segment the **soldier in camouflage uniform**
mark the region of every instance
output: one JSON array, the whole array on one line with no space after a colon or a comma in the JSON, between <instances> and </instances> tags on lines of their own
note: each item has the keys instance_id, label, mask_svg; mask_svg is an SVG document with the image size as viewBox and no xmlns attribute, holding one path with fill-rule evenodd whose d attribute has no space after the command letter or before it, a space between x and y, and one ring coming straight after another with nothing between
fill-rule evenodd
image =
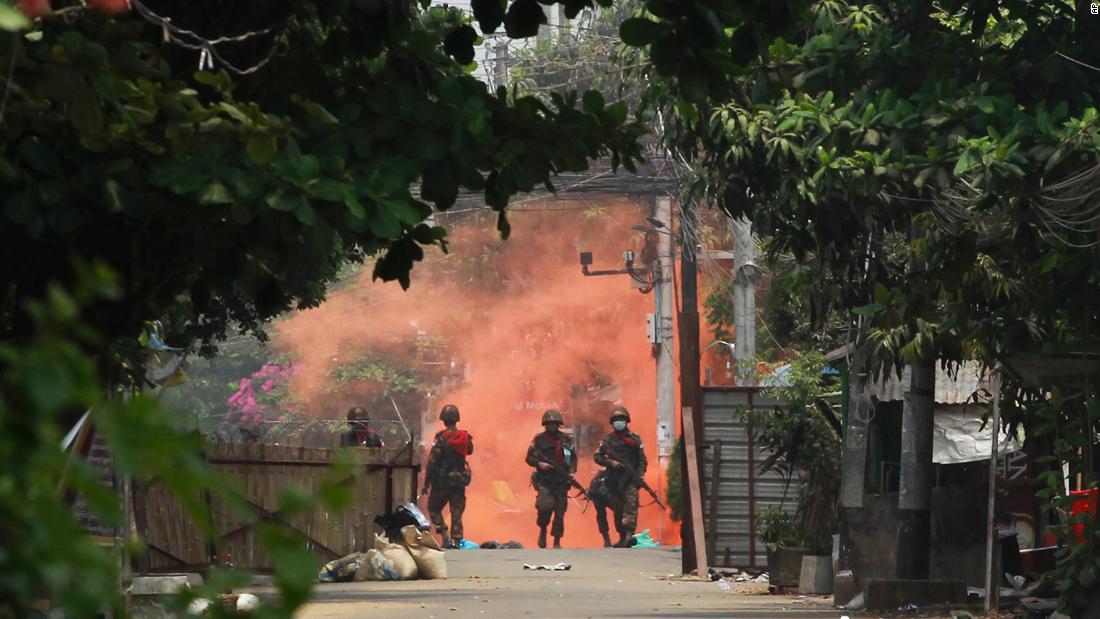
<instances>
[{"instance_id":1,"label":"soldier in camouflage uniform","mask_svg":"<svg viewBox=\"0 0 1100 619\"><path fill-rule=\"evenodd\" d=\"M592 480L588 488L588 496L595 509L596 518L598 529L602 537L604 547L611 547L612 543L609 534L610 529L606 511L612 508L613 501L607 486L608 470L602 469ZM621 532L621 523L616 519L615 526L617 531Z\"/></svg>"},{"instance_id":2,"label":"soldier in camouflage uniform","mask_svg":"<svg viewBox=\"0 0 1100 619\"><path fill-rule=\"evenodd\" d=\"M457 429L456 425L460 418L458 407L446 404L438 417L447 427L436 434L427 465L422 494L429 494L428 505L429 517L436 530L441 536L444 547L460 548L463 536L462 517L466 502L465 489L471 479L471 471L466 459L473 451L472 436L464 430ZM443 508L450 505L450 532L442 516Z\"/></svg>"},{"instance_id":3,"label":"soldier in camouflage uniform","mask_svg":"<svg viewBox=\"0 0 1100 619\"><path fill-rule=\"evenodd\" d=\"M364 447L377 448L384 447L383 441L369 426L369 413L362 407L356 406L348 410L347 417L349 430L341 435L340 443L342 447Z\"/></svg>"},{"instance_id":4,"label":"soldier in camouflage uniform","mask_svg":"<svg viewBox=\"0 0 1100 619\"><path fill-rule=\"evenodd\" d=\"M638 480L643 479L647 468L647 463L641 438L627 429L630 419L629 412L623 406L617 406L611 410L610 419L614 431L604 438L594 456L596 463L605 468L607 490L611 500L611 506L620 535L615 547L631 547L634 542L633 536L636 530L639 499L639 489Z\"/></svg>"},{"instance_id":5,"label":"soldier in camouflage uniform","mask_svg":"<svg viewBox=\"0 0 1100 619\"><path fill-rule=\"evenodd\" d=\"M535 468L532 478L532 482L537 491L536 505L537 515L537 524L540 530L538 544L541 549L547 546L547 527L553 518L551 532L554 548L561 548L560 540L563 535L564 523L564 515L567 508L567 491L570 486L568 477L577 471L572 437L559 431L564 419L559 411L551 409L544 413L542 421L545 431L535 436L529 447L526 458L527 464Z\"/></svg>"}]
</instances>

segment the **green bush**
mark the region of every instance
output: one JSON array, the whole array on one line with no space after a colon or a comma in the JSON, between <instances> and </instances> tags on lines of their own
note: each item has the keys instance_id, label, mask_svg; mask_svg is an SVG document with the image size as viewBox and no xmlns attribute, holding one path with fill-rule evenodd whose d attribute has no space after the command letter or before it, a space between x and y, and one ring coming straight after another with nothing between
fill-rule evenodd
<instances>
[{"instance_id":1,"label":"green bush","mask_svg":"<svg viewBox=\"0 0 1100 619\"><path fill-rule=\"evenodd\" d=\"M683 448L682 435L674 444L666 473L666 500L672 520L679 522L682 518L682 477L681 460Z\"/></svg>"}]
</instances>

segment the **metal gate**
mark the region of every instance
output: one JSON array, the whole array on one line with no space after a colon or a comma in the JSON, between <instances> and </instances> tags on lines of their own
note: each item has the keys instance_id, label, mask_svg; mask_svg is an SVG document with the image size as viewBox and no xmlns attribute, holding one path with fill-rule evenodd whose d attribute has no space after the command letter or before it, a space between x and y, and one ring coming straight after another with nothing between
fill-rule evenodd
<instances>
[{"instance_id":1,"label":"metal gate","mask_svg":"<svg viewBox=\"0 0 1100 619\"><path fill-rule=\"evenodd\" d=\"M774 506L793 511L795 506L796 482L788 489L786 479L777 472L759 473L759 467L769 454L756 446L741 414L742 410L749 408L759 409L776 407L780 401L763 393L759 387L704 387L704 445L703 494L703 507L709 565L742 568L762 568L766 566L765 547L757 539L755 521L758 514L767 507Z\"/></svg>"}]
</instances>

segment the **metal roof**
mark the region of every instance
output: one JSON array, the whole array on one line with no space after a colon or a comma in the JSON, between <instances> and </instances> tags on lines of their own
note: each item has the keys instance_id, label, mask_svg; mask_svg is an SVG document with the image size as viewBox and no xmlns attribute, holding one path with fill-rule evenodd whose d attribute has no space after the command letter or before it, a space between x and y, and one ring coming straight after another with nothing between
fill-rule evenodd
<instances>
[{"instance_id":1,"label":"metal roof","mask_svg":"<svg viewBox=\"0 0 1100 619\"><path fill-rule=\"evenodd\" d=\"M991 374L983 369L980 363L975 361L966 361L958 365L953 364L946 368L937 363L935 370L935 403L940 404L984 403L989 401L992 391ZM910 367L905 365L900 377L896 374L891 373L884 378L873 382L869 389L872 396L883 402L903 401L910 381Z\"/></svg>"}]
</instances>

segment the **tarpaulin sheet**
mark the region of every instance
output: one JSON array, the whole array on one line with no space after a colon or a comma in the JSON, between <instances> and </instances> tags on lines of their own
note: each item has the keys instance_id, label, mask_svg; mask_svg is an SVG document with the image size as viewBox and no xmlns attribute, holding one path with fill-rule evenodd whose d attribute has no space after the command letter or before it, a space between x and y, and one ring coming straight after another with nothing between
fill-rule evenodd
<instances>
[{"instance_id":1,"label":"tarpaulin sheet","mask_svg":"<svg viewBox=\"0 0 1100 619\"><path fill-rule=\"evenodd\" d=\"M992 423L988 421L982 429L982 417L986 407L972 405L953 407L937 407L934 416L933 447L933 462L939 464L954 464L985 460L990 458L992 447ZM1001 431L998 442L998 454L1003 455L1020 449L1023 438L1021 430L1017 440L1011 439Z\"/></svg>"}]
</instances>

